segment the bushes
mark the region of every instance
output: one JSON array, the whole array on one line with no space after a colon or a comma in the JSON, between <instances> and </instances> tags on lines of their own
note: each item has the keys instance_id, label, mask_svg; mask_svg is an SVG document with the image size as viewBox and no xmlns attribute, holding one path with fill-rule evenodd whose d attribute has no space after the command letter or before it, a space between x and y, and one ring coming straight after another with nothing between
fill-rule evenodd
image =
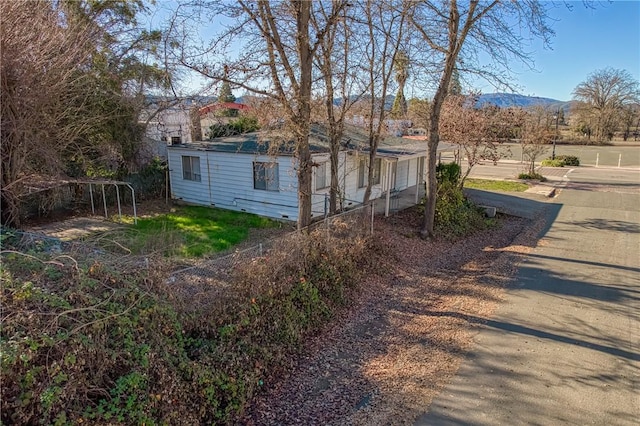
<instances>
[{"instance_id":1,"label":"bushes","mask_svg":"<svg viewBox=\"0 0 640 426\"><path fill-rule=\"evenodd\" d=\"M466 199L462 190L459 185L461 173L461 167L456 163L441 163L437 165L436 174L438 185L435 212L435 228L437 233L446 237L459 237L470 233L475 230L484 228L486 224L482 211L476 207L473 203Z\"/></svg>"},{"instance_id":2,"label":"bushes","mask_svg":"<svg viewBox=\"0 0 640 426\"><path fill-rule=\"evenodd\" d=\"M162 196L167 184L166 177L168 166L164 161L156 157L137 173L128 176L124 178L127 181L134 187L137 201L148 199L158 198ZM124 191L123 198L129 197L128 191Z\"/></svg>"},{"instance_id":3,"label":"bushes","mask_svg":"<svg viewBox=\"0 0 640 426\"><path fill-rule=\"evenodd\" d=\"M577 156L559 155L554 159L548 158L542 161L542 166L547 167L555 167L574 166L579 166L580 164L579 158Z\"/></svg>"},{"instance_id":4,"label":"bushes","mask_svg":"<svg viewBox=\"0 0 640 426\"><path fill-rule=\"evenodd\" d=\"M580 164L579 158L577 156L563 155L558 155L560 156L556 156L556 160L560 160L563 161L564 165L569 166L579 166Z\"/></svg>"},{"instance_id":5,"label":"bushes","mask_svg":"<svg viewBox=\"0 0 640 426\"><path fill-rule=\"evenodd\" d=\"M454 162L449 163L439 163L436 167L436 178L439 183L445 182L449 182L454 184L458 184L460 180L461 172L461 166Z\"/></svg>"},{"instance_id":6,"label":"bushes","mask_svg":"<svg viewBox=\"0 0 640 426\"><path fill-rule=\"evenodd\" d=\"M287 357L298 350L306 337L314 333L347 304L363 270L367 270L367 241L359 237L336 240L322 231L293 235L265 256L235 268L232 283L191 282L165 283L160 264L149 270L125 273L93 261L76 263L66 255L53 260L43 252L26 255L10 253L3 255L0 270L3 285L0 300L3 307L3 325L0 331L0 352L2 380L1 423L6 424L226 424L238 422L249 399L271 376L283 370Z\"/></svg>"},{"instance_id":7,"label":"bushes","mask_svg":"<svg viewBox=\"0 0 640 426\"><path fill-rule=\"evenodd\" d=\"M257 118L248 116L242 116L225 124L215 124L209 127L208 138L211 139L220 137L237 135L255 131L259 129L258 121Z\"/></svg>"},{"instance_id":8,"label":"bushes","mask_svg":"<svg viewBox=\"0 0 640 426\"><path fill-rule=\"evenodd\" d=\"M447 237L458 237L466 235L476 230L485 228L486 224L483 212L471 202L465 198L462 189L452 182L446 181L438 184L438 192L436 201L435 218L435 226L437 234Z\"/></svg>"},{"instance_id":9,"label":"bushes","mask_svg":"<svg viewBox=\"0 0 640 426\"><path fill-rule=\"evenodd\" d=\"M542 182L546 181L547 179L542 175L538 173L534 172L535 173L521 173L518 175L518 179L529 180L538 180Z\"/></svg>"},{"instance_id":10,"label":"bushes","mask_svg":"<svg viewBox=\"0 0 640 426\"><path fill-rule=\"evenodd\" d=\"M541 164L544 167L564 167L564 165L565 165L563 161L559 159L552 159L548 158L548 159L543 160Z\"/></svg>"}]
</instances>

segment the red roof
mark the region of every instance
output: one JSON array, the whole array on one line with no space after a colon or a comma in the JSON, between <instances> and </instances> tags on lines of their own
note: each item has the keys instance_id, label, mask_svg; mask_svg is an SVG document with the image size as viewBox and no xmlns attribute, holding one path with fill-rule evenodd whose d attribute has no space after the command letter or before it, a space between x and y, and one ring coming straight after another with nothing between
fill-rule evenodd
<instances>
[{"instance_id":1,"label":"red roof","mask_svg":"<svg viewBox=\"0 0 640 426\"><path fill-rule=\"evenodd\" d=\"M247 110L252 109L247 105L238 103L230 102L226 102L222 103L213 103L205 106L199 109L199 114L204 115L212 111L215 111L221 109Z\"/></svg>"}]
</instances>

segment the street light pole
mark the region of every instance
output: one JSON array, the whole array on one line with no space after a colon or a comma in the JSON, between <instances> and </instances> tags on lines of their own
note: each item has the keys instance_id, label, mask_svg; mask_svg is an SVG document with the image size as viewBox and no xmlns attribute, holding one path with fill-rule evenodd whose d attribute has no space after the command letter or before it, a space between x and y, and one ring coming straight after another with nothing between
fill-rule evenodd
<instances>
[{"instance_id":1,"label":"street light pole","mask_svg":"<svg viewBox=\"0 0 640 426\"><path fill-rule=\"evenodd\" d=\"M555 160L556 154L556 143L558 136L558 126L560 114L560 109L558 109L557 112L554 117L556 121L555 132L554 138L553 141L552 160Z\"/></svg>"}]
</instances>

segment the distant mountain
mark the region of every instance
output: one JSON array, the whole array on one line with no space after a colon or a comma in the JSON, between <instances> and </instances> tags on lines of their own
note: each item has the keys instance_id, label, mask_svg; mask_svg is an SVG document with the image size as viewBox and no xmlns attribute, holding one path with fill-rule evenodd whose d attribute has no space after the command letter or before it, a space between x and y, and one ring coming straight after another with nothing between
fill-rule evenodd
<instances>
[{"instance_id":1,"label":"distant mountain","mask_svg":"<svg viewBox=\"0 0 640 426\"><path fill-rule=\"evenodd\" d=\"M571 101L564 101L548 98L521 95L519 94L497 93L481 94L476 104L476 107L480 107L488 104L495 105L502 108L511 107L517 107L528 108L536 106L541 106L551 110L564 109L566 114L569 110Z\"/></svg>"}]
</instances>

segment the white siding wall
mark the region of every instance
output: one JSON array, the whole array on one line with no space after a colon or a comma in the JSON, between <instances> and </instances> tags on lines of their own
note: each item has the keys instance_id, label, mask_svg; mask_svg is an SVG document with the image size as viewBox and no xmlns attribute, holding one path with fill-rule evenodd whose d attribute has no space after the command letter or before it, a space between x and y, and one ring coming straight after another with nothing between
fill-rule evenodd
<instances>
[{"instance_id":1,"label":"white siding wall","mask_svg":"<svg viewBox=\"0 0 640 426\"><path fill-rule=\"evenodd\" d=\"M206 160L207 156L207 152L205 151L183 148L168 147L168 164L170 172L170 178L172 198L179 199L189 203L208 206L211 204L209 188L209 177ZM189 180L185 180L183 177L182 156L191 156L200 158L200 164L201 180L200 182Z\"/></svg>"},{"instance_id":2,"label":"white siding wall","mask_svg":"<svg viewBox=\"0 0 640 426\"><path fill-rule=\"evenodd\" d=\"M316 179L317 167L313 167L312 188L312 217L320 217L325 215L325 203L328 210L328 197L330 192L330 182L331 176L330 167L329 163L326 167L327 174L326 178L329 186L321 189L316 189ZM328 163L330 162L329 154L314 154L311 161L317 164ZM340 164L341 157L339 157L339 162Z\"/></svg>"},{"instance_id":3,"label":"white siding wall","mask_svg":"<svg viewBox=\"0 0 640 426\"><path fill-rule=\"evenodd\" d=\"M218 207L231 210L244 211L274 218L296 221L298 215L297 178L295 170L295 160L288 156L282 156L275 159L269 156L234 153L227 153L199 150L182 147L168 147L168 154L172 197L193 204ZM358 165L360 156L341 151L339 158L339 180L346 200L344 206L349 207L363 201L365 188L358 188ZM254 189L253 174L253 161L268 162L277 161L279 168L279 191L270 191ZM402 190L415 185L419 160L415 158L410 160L398 161L396 170L395 189ZM195 156L200 158L201 183L183 179L182 156ZM312 203L312 215L316 217L324 215L325 198L329 191L329 187L315 191L315 173L314 171ZM381 182L372 188L371 199L384 197L387 186L387 169L393 166L392 162L382 159ZM312 160L317 163L328 161L328 156L315 154Z\"/></svg>"},{"instance_id":4,"label":"white siding wall","mask_svg":"<svg viewBox=\"0 0 640 426\"><path fill-rule=\"evenodd\" d=\"M413 158L408 160L402 160L398 161L397 170L396 183L394 189L398 190L402 190L417 185L417 180L418 158Z\"/></svg>"},{"instance_id":5,"label":"white siding wall","mask_svg":"<svg viewBox=\"0 0 640 426\"><path fill-rule=\"evenodd\" d=\"M393 189L398 190L402 190L408 188L408 182L409 166L410 160L405 161L397 161L397 169L396 174L395 185Z\"/></svg>"},{"instance_id":6,"label":"white siding wall","mask_svg":"<svg viewBox=\"0 0 640 426\"><path fill-rule=\"evenodd\" d=\"M414 158L414 159L409 160L408 175L408 187L411 187L417 184L417 180L418 158Z\"/></svg>"},{"instance_id":7,"label":"white siding wall","mask_svg":"<svg viewBox=\"0 0 640 426\"><path fill-rule=\"evenodd\" d=\"M253 213L274 218L296 221L298 213L297 188L297 179L292 157L283 157L274 158L269 156L196 150L187 148L168 147L172 197L191 203ZM253 161L268 162L277 161L279 169L279 191L254 190ZM183 180L182 155L199 156L202 178L202 182Z\"/></svg>"},{"instance_id":8,"label":"white siding wall","mask_svg":"<svg viewBox=\"0 0 640 426\"><path fill-rule=\"evenodd\" d=\"M192 142L191 137L191 120L189 106L177 106L164 110L157 113L153 120L149 122L146 128L145 135L150 138L155 140L159 140L163 137L167 138L167 143L171 143L171 137L179 136L182 143L188 143Z\"/></svg>"},{"instance_id":9,"label":"white siding wall","mask_svg":"<svg viewBox=\"0 0 640 426\"><path fill-rule=\"evenodd\" d=\"M341 153L345 156L343 169L344 183L344 195L347 200L346 205L348 207L350 202L354 201L360 203L363 201L366 188L358 188L358 167L359 159L363 156L345 153ZM383 159L381 170L381 183L373 186L371 193L371 199L379 198L383 193L387 171L388 163Z\"/></svg>"}]
</instances>

